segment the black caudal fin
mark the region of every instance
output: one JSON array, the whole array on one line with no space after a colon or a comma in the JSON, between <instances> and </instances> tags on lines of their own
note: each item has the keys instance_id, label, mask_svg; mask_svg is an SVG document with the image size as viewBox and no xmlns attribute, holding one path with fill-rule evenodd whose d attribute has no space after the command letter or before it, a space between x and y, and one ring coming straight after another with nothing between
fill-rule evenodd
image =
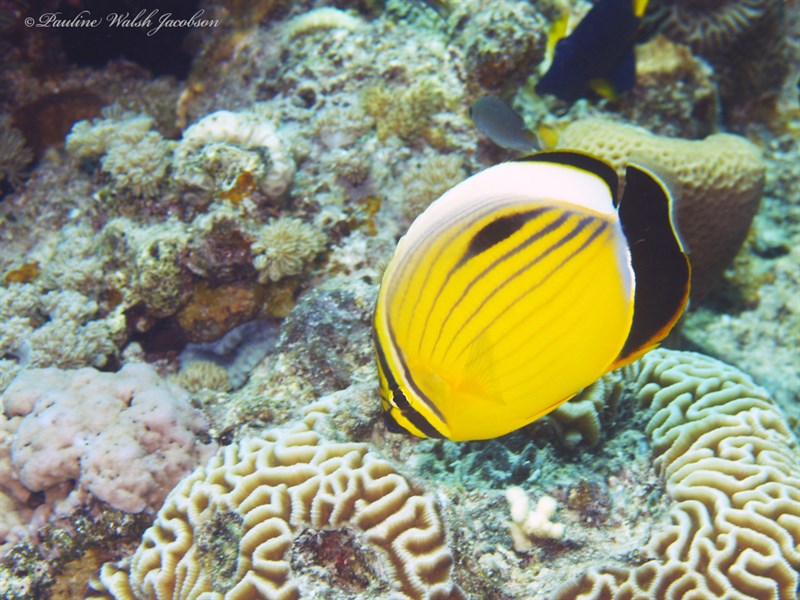
<instances>
[{"instance_id":1,"label":"black caudal fin","mask_svg":"<svg viewBox=\"0 0 800 600\"><path fill-rule=\"evenodd\" d=\"M690 283L690 263L681 243L679 234L672 220L672 196L664 183L650 171L638 165L627 165L625 189L619 207L619 216L630 250L635 282L634 315L630 333L616 362L617 366L629 363L648 351L666 336L679 318L687 303Z\"/></svg>"}]
</instances>

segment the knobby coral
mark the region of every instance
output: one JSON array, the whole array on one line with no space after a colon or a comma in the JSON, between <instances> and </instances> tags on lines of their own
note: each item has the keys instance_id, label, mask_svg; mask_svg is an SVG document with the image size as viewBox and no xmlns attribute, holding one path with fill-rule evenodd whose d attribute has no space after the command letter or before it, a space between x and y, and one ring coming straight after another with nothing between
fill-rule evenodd
<instances>
[{"instance_id":1,"label":"knobby coral","mask_svg":"<svg viewBox=\"0 0 800 600\"><path fill-rule=\"evenodd\" d=\"M116 373L102 373L94 369L62 370L53 368L25 370L0 397L0 472L0 494L16 501L16 511L25 516L32 516L27 504L32 493L40 493L47 501L36 510L40 517L47 517L49 509L60 515L69 514L92 496L126 512L154 511L162 504L168 490L199 461L207 458L216 448L216 444L204 444L198 439L208 430L204 418L191 407L185 391L162 380L150 365L130 363Z\"/></svg>"},{"instance_id":2,"label":"knobby coral","mask_svg":"<svg viewBox=\"0 0 800 600\"><path fill-rule=\"evenodd\" d=\"M453 559L448 547L443 524L432 498L419 492L385 460L369 452L365 444L328 442L311 428L320 414L311 412L305 421L292 428L268 430L262 437L245 439L222 450L203 468L198 469L172 491L153 526L145 533L142 543L129 562L104 565L89 597L125 599L254 598L285 599L307 595L289 558L299 538L335 530L351 532L361 547L349 551L373 556L375 570L364 584L364 597L425 598L462 598L462 593L450 578Z\"/></svg>"},{"instance_id":3,"label":"knobby coral","mask_svg":"<svg viewBox=\"0 0 800 600\"><path fill-rule=\"evenodd\" d=\"M800 505L800 449L783 416L772 400L741 371L703 355L656 349L626 370L626 376L642 405L654 412L646 428L652 437L656 466L666 479L667 491L675 502L670 511L672 524L651 539L644 564L629 568L609 567L589 572L558 590L557 598L567 600L639 598L667 598L796 599L799 581Z\"/></svg>"}]
</instances>

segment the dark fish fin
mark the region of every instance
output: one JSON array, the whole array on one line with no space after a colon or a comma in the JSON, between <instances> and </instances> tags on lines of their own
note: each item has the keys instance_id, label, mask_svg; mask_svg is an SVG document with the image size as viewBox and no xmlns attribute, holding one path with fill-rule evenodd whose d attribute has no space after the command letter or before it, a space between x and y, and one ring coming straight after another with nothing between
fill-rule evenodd
<instances>
[{"instance_id":1,"label":"dark fish fin","mask_svg":"<svg viewBox=\"0 0 800 600\"><path fill-rule=\"evenodd\" d=\"M531 152L539 149L540 147L534 135L527 129L523 119L505 100L494 96L484 96L473 103L470 109L470 116L477 129L500 147L521 152Z\"/></svg>"},{"instance_id":2,"label":"dark fish fin","mask_svg":"<svg viewBox=\"0 0 800 600\"><path fill-rule=\"evenodd\" d=\"M619 207L620 221L628 243L635 280L634 316L630 332L621 352L615 362L615 368L633 361L655 346L667 335L682 313L688 301L690 282L690 263L682 247L678 233L672 219L672 197L665 185L653 174L642 166L627 165L625 189Z\"/></svg>"},{"instance_id":3,"label":"dark fish fin","mask_svg":"<svg viewBox=\"0 0 800 600\"><path fill-rule=\"evenodd\" d=\"M553 150L540 152L517 159L518 161L551 162L570 166L593 173L602 179L608 186L615 205L617 204L618 177L614 168L604 161L592 155L577 151L569 150Z\"/></svg>"}]
</instances>

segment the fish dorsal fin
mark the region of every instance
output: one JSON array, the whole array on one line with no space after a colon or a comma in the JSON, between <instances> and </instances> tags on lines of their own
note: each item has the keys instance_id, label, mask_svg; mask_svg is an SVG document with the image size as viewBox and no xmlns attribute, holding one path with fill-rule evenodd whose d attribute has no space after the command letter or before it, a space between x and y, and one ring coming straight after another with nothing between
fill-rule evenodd
<instances>
[{"instance_id":1,"label":"fish dorsal fin","mask_svg":"<svg viewBox=\"0 0 800 600\"><path fill-rule=\"evenodd\" d=\"M672 196L665 184L645 167L629 164L626 170L624 192L619 207L620 221L628 243L635 280L635 289L633 321L629 335L615 363L615 368L631 362L659 343L669 332L687 305L690 282L690 265L672 217Z\"/></svg>"},{"instance_id":2,"label":"fish dorsal fin","mask_svg":"<svg viewBox=\"0 0 800 600\"><path fill-rule=\"evenodd\" d=\"M544 151L520 158L519 161L543 162L550 162L574 167L595 174L605 182L616 205L617 192L619 183L617 174L613 167L595 156L575 150L556 150L552 151Z\"/></svg>"}]
</instances>

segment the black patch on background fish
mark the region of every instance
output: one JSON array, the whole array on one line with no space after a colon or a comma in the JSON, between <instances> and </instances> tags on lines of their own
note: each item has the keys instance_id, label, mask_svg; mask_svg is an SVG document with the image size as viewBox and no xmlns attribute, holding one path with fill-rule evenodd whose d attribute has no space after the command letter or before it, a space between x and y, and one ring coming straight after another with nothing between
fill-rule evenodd
<instances>
[{"instance_id":1,"label":"black patch on background fish","mask_svg":"<svg viewBox=\"0 0 800 600\"><path fill-rule=\"evenodd\" d=\"M594 95L589 83L594 79L604 79L610 82L617 94L632 88L635 78L635 59L632 46L638 41L637 34L640 19L634 14L632 0L597 0L592 8L568 37L562 39L556 45L553 60L548 70L535 86L538 94L551 94L567 102L573 102L581 97Z\"/></svg>"},{"instance_id":2,"label":"black patch on background fish","mask_svg":"<svg viewBox=\"0 0 800 600\"><path fill-rule=\"evenodd\" d=\"M518 161L523 162L550 162L574 167L594 174L601 178L609 188L616 207L617 203L618 177L614 168L605 162L591 155L576 151L566 150L564 151L546 151L519 158Z\"/></svg>"},{"instance_id":3,"label":"black patch on background fish","mask_svg":"<svg viewBox=\"0 0 800 600\"><path fill-rule=\"evenodd\" d=\"M682 310L688 293L690 274L689 262L681 247L670 219L670 198L658 181L646 172L630 164L626 171L626 185L619 209L620 221L629 246L636 285L635 290L633 321L629 335L620 354L621 359L650 344L661 330L674 321Z\"/></svg>"}]
</instances>

